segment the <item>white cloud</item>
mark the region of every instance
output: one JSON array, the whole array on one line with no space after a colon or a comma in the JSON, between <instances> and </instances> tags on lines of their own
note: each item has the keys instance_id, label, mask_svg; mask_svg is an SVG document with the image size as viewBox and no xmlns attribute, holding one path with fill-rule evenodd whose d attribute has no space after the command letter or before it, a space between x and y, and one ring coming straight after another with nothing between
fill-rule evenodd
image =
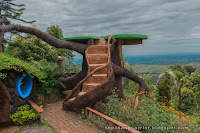
<instances>
[{"instance_id":1,"label":"white cloud","mask_svg":"<svg viewBox=\"0 0 200 133\"><path fill-rule=\"evenodd\" d=\"M39 0L17 0L16 3L23 3L26 5L26 9L21 17L26 20L36 20L36 24L41 30L46 31L46 28L54 24L60 25L61 28L65 37L76 36L82 36L91 35L95 36L114 34L132 33L135 34L145 34L149 36L149 39L144 41L144 44L135 46L135 45L125 48L127 52L123 54L127 55L136 54L145 54L174 52L181 51L186 52L184 51L198 52L200 48L197 44L200 42L200 27L199 23L200 19L199 9L200 1L198 0L124 0L87 0L83 1L79 0L47 0L43 1ZM28 26L30 24L24 24L20 22L20 24ZM192 46L194 47L187 47Z\"/></svg>"}]
</instances>

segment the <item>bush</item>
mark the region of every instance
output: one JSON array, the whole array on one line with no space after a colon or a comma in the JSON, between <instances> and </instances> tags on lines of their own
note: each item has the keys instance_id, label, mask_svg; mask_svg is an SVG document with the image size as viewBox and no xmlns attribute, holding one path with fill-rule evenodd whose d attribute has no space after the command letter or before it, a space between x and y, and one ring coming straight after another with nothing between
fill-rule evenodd
<instances>
[{"instance_id":1,"label":"bush","mask_svg":"<svg viewBox=\"0 0 200 133\"><path fill-rule=\"evenodd\" d=\"M181 90L181 97L182 101L181 99L182 106L181 109L185 112L189 112L187 113L191 112L190 113L194 111L194 108L196 103L195 102L195 98L192 90L185 87Z\"/></svg>"},{"instance_id":2,"label":"bush","mask_svg":"<svg viewBox=\"0 0 200 133\"><path fill-rule=\"evenodd\" d=\"M39 117L39 113L32 108L31 109L29 105L25 105L23 106L18 107L18 111L11 116L12 121L15 122L20 123L18 124L23 124L23 123L31 120L35 120L34 121L38 119Z\"/></svg>"},{"instance_id":3,"label":"bush","mask_svg":"<svg viewBox=\"0 0 200 133\"><path fill-rule=\"evenodd\" d=\"M37 61L32 61L32 65L39 69L47 75L47 78L46 76L45 81L41 82L39 81L37 85L38 85L37 93L40 94L49 94L58 92L61 88L60 83L58 79L62 76L62 72L61 68L56 64L58 63L49 63L45 61L35 62Z\"/></svg>"},{"instance_id":4,"label":"bush","mask_svg":"<svg viewBox=\"0 0 200 133\"><path fill-rule=\"evenodd\" d=\"M46 75L43 72L38 69L34 67L30 64L26 62L21 60L8 55L3 53L0 53L0 78L6 78L7 75L5 73L1 73L1 70L7 69L5 70L10 70L12 69L19 72L24 72L22 71L26 72L31 75L35 76L40 80L44 79L45 77L46 79Z\"/></svg>"},{"instance_id":5,"label":"bush","mask_svg":"<svg viewBox=\"0 0 200 133\"><path fill-rule=\"evenodd\" d=\"M197 117L193 117L191 118L183 113L175 110L175 105L170 101L168 106L161 102L159 102L154 99L150 99L144 96L139 104L138 104L136 109L133 109L134 101L134 100L136 93L127 96L126 99L121 99L121 101L119 101L115 93L114 94L113 92L114 96L108 96L109 102L103 106L107 109L106 110L105 114L112 118L124 123L134 128L143 132L144 133L164 133L167 131L174 133L176 132L187 131L195 132L197 130L196 128L199 122ZM166 129L174 126L177 127L185 127L185 129ZM150 128L148 130L143 129L142 127L146 127ZM141 127L141 129L137 128Z\"/></svg>"},{"instance_id":6,"label":"bush","mask_svg":"<svg viewBox=\"0 0 200 133\"><path fill-rule=\"evenodd\" d=\"M194 72L190 74L192 75L187 75L184 77L183 78L183 87L184 87L188 89L187 92L192 92L194 96L194 102L193 106L196 111L200 110L200 71L195 70L197 71ZM186 101L188 100L187 95L186 97L182 97L182 99ZM191 91L189 91L190 89Z\"/></svg>"},{"instance_id":7,"label":"bush","mask_svg":"<svg viewBox=\"0 0 200 133\"><path fill-rule=\"evenodd\" d=\"M61 48L56 48L43 41L39 38L33 35L25 33L23 36L19 35L16 36L9 44L12 48L13 46L13 53L14 57L20 58L20 59L28 61L32 61L32 60L36 61L45 60L49 62L53 62L55 63L57 62L57 58L58 56L62 56L64 60L68 62L68 64L72 64L73 58L75 56L72 52L72 51L67 49ZM52 26L48 28L46 33L59 38L63 37L62 32L62 30L58 27L60 26ZM33 26L33 28L38 29L40 29L35 26Z\"/></svg>"}]
</instances>

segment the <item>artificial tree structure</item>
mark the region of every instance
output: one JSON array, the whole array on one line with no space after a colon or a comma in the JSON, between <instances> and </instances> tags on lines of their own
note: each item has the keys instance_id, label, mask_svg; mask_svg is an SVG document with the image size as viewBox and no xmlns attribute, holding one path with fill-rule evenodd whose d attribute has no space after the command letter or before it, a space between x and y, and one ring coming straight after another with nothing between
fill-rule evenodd
<instances>
[{"instance_id":1,"label":"artificial tree structure","mask_svg":"<svg viewBox=\"0 0 200 133\"><path fill-rule=\"evenodd\" d=\"M124 68L123 67L123 63L121 50L121 44L126 43L130 43L141 44L141 39L137 40L133 40L136 42L131 42L118 39L116 42L111 45L108 45L110 50L110 64L111 70L107 79L104 83L99 86L95 87L93 90L82 96L77 98L78 99L73 101L66 103L68 104L63 104L63 108L73 110L77 112L80 112L82 108L92 105L106 97L108 93L111 88L116 87L119 89L118 94L119 98L124 98L122 84L122 77L124 77L128 78L137 83L140 85L137 96L136 97L136 101L139 101L141 96L143 92L147 95L151 95L151 92L149 88L146 84L144 80L136 75L135 75L128 70ZM88 48L91 45L95 45L100 39L91 39L85 42L77 42L73 41L63 40L58 39L39 30L35 29L31 27L27 27L18 25L17 25L12 24L4 26L0 26L0 45L3 41L3 35L5 32L9 32L15 30L19 32L29 33L36 36L44 41L57 48L63 48L75 51L79 53L83 56L82 70L77 74L71 77L67 78L62 81L66 86L69 90L72 89L82 80L88 75L88 64L85 52ZM106 43L108 42L105 38Z\"/></svg>"}]
</instances>

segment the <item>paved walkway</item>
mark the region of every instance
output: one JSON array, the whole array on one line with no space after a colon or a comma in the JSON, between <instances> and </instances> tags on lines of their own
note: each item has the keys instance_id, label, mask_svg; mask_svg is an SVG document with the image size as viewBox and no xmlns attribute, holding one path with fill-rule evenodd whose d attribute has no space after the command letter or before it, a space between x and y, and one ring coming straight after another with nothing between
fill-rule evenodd
<instances>
[{"instance_id":1,"label":"paved walkway","mask_svg":"<svg viewBox=\"0 0 200 133\"><path fill-rule=\"evenodd\" d=\"M63 110L62 107L62 101L59 102L48 104L44 107L43 117L43 121L44 120L51 126L59 133L63 130L65 130L69 133L101 133L97 129L87 123L82 119L80 118L78 114L70 111Z\"/></svg>"},{"instance_id":2,"label":"paved walkway","mask_svg":"<svg viewBox=\"0 0 200 133\"><path fill-rule=\"evenodd\" d=\"M8 127L0 128L0 133L13 133L20 129L20 126L10 126L12 127Z\"/></svg>"}]
</instances>

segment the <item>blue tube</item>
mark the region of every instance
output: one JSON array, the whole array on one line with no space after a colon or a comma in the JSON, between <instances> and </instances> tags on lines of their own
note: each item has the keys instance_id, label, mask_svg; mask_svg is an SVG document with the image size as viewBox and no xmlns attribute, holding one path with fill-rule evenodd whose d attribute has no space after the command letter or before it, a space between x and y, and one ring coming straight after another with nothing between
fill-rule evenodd
<instances>
[{"instance_id":1,"label":"blue tube","mask_svg":"<svg viewBox=\"0 0 200 133\"><path fill-rule=\"evenodd\" d=\"M16 86L17 94L23 99L27 98L30 94L32 90L33 83L33 79L28 75L23 76L22 73L18 78L16 84ZM21 83L23 82L22 89L21 87Z\"/></svg>"}]
</instances>

